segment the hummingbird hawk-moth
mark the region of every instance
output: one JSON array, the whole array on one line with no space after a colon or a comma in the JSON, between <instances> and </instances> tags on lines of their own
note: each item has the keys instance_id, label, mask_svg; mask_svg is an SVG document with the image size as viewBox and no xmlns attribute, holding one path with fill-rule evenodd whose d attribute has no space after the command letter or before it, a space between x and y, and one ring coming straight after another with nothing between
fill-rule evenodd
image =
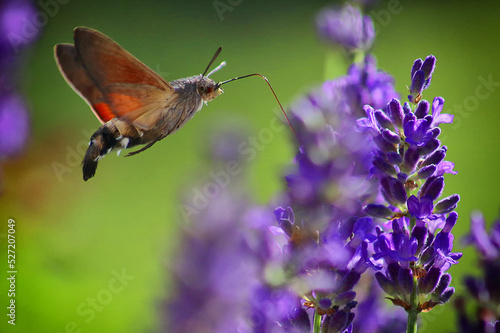
<instances>
[{"instance_id":1,"label":"hummingbird hawk-moth","mask_svg":"<svg viewBox=\"0 0 500 333\"><path fill-rule=\"evenodd\" d=\"M83 161L83 179L86 181L95 175L98 161L113 149L121 149L144 145L141 149L130 153L126 156L138 154L179 129L205 104L223 93L221 86L226 83L251 76L259 76L265 79L283 110L268 80L260 74L251 74L220 82L213 81L209 76L224 66L224 62L207 74L211 66L223 48L219 47L206 68L203 74L175 80L168 82L107 36L93 29L78 26L74 31L74 44L56 44L55 49L55 59L62 74L70 86L87 102L102 125L92 136Z\"/></svg>"}]
</instances>

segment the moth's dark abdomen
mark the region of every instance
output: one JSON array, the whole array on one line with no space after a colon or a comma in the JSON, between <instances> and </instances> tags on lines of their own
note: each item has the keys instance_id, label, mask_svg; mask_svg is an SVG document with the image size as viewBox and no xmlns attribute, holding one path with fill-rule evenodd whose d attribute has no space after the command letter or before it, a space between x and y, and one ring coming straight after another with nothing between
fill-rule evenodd
<instances>
[{"instance_id":1,"label":"moth's dark abdomen","mask_svg":"<svg viewBox=\"0 0 500 333\"><path fill-rule=\"evenodd\" d=\"M83 165L83 179L86 181L94 176L97 168L98 159L104 156L115 146L116 142L116 133L112 133L106 126L102 126L92 135L89 146L86 153L82 163Z\"/></svg>"}]
</instances>

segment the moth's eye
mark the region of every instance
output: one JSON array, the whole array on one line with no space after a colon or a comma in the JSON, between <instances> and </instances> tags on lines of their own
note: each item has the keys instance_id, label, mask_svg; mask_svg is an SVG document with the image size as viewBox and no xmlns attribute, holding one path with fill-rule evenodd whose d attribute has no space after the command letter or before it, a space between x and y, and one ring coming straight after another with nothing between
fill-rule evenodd
<instances>
[{"instance_id":1,"label":"moth's eye","mask_svg":"<svg viewBox=\"0 0 500 333\"><path fill-rule=\"evenodd\" d=\"M200 86L199 89L200 93L205 93L207 89L205 86Z\"/></svg>"}]
</instances>

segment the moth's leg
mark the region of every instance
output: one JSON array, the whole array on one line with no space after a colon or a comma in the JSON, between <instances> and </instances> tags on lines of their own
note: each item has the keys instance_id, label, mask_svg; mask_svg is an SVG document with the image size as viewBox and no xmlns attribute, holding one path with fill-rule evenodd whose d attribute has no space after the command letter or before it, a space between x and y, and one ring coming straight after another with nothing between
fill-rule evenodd
<instances>
[{"instance_id":1,"label":"moth's leg","mask_svg":"<svg viewBox=\"0 0 500 333\"><path fill-rule=\"evenodd\" d=\"M148 144L144 147L136 151L130 153L125 156L125 157L129 157L135 155L148 149L155 143L160 140L156 140Z\"/></svg>"}]
</instances>

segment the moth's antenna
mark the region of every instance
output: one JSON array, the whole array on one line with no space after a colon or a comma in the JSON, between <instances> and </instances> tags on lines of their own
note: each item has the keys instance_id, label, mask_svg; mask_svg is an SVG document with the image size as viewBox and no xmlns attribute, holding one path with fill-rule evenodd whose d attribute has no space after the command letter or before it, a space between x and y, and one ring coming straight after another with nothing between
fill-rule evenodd
<instances>
[{"instance_id":1,"label":"moth's antenna","mask_svg":"<svg viewBox=\"0 0 500 333\"><path fill-rule=\"evenodd\" d=\"M222 49L222 47L220 46L215 53L205 70L202 76L203 77L205 77L205 73L206 74L213 63L219 55ZM217 68L221 67L221 68L223 67L219 66Z\"/></svg>"},{"instance_id":2,"label":"moth's antenna","mask_svg":"<svg viewBox=\"0 0 500 333\"><path fill-rule=\"evenodd\" d=\"M237 80L253 76L258 76L264 79L268 85L273 94L281 109L290 127L294 133L297 139L300 142L299 138L287 115L277 96L272 87L268 79L264 76L260 74L256 73L252 74L251 74L238 77L221 82L217 84L217 88L224 84Z\"/></svg>"},{"instance_id":3,"label":"moth's antenna","mask_svg":"<svg viewBox=\"0 0 500 333\"><path fill-rule=\"evenodd\" d=\"M207 73L206 77L211 77L209 76L216 72L220 70L222 68L226 66L226 62L224 60L221 64L214 69L208 74Z\"/></svg>"}]
</instances>

